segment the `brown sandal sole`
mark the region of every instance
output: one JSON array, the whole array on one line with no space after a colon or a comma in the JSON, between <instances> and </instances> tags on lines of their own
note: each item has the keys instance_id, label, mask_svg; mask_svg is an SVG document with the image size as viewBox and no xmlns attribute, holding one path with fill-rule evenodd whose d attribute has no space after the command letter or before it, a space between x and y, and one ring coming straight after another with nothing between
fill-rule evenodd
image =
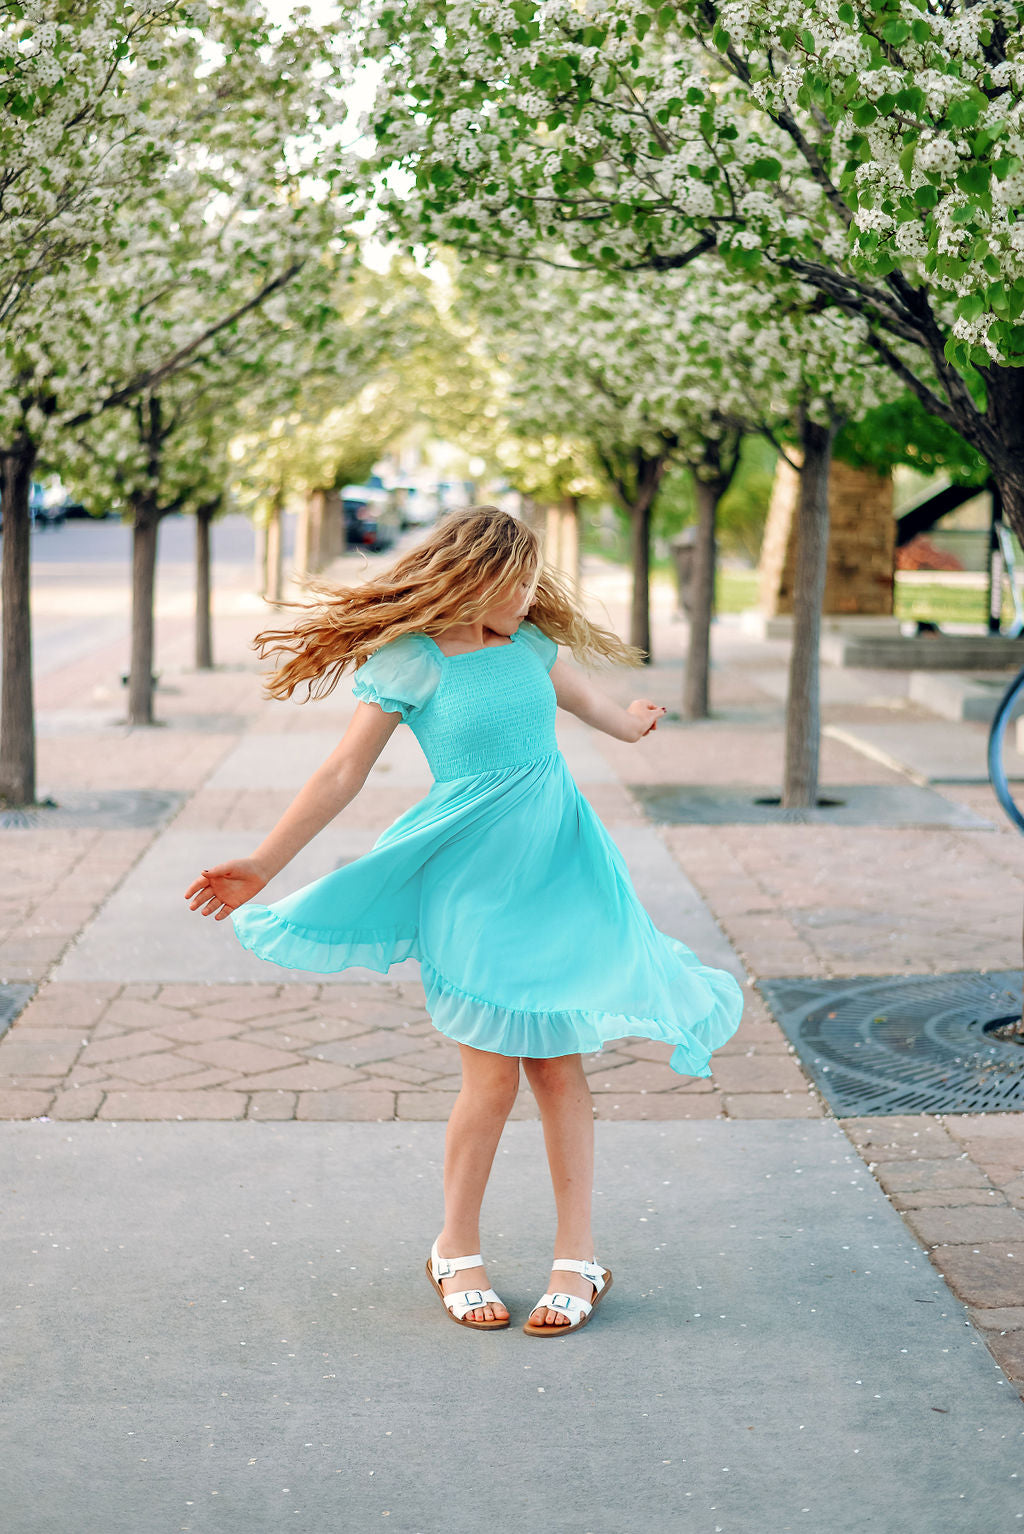
<instances>
[{"instance_id":1,"label":"brown sandal sole","mask_svg":"<svg viewBox=\"0 0 1024 1534\"><path fill-rule=\"evenodd\" d=\"M613 1281L611 1271L603 1269L605 1281L602 1289L595 1297L591 1305L591 1309L581 1321L567 1326L557 1325L546 1325L539 1327L533 1326L529 1321L523 1326L523 1330L526 1335L537 1337L549 1337L574 1332L583 1328L592 1317L601 1301L612 1286Z\"/></svg>"},{"instance_id":2,"label":"brown sandal sole","mask_svg":"<svg viewBox=\"0 0 1024 1534\"><path fill-rule=\"evenodd\" d=\"M441 1285L434 1277L431 1271L431 1262L429 1256L426 1265L426 1273L429 1280L441 1299L443 1308L450 1320L459 1325L474 1330L488 1330L507 1329L510 1324L510 1316L504 1320L480 1321L472 1321L468 1319L456 1317L444 1302L445 1298Z\"/></svg>"}]
</instances>

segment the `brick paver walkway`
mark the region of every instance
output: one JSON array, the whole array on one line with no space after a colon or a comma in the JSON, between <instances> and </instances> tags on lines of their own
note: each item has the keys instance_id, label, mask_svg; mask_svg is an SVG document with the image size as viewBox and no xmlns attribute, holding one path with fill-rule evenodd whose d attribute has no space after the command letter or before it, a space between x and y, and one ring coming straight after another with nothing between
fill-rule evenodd
<instances>
[{"instance_id":1,"label":"brick paver walkway","mask_svg":"<svg viewBox=\"0 0 1024 1534\"><path fill-rule=\"evenodd\" d=\"M60 1119L446 1119L458 1087L458 1050L431 1027L416 980L277 981L240 985L62 979L59 962L139 859L164 834L237 833L241 851L280 814L295 788L215 785L208 782L244 738L258 765L263 737L341 731L350 708L347 687L325 704L303 709L261 700L249 641L263 614L240 586L222 598L216 645L223 669L204 677L188 670L189 618L173 606L160 625L161 729L131 731L113 724L124 652L110 643L50 671L39 687L43 790L125 787L174 789L190 796L168 832L19 829L0 832L6 878L0 909L0 980L34 982L37 993L0 1042L0 1117ZM1016 967L1020 963L1021 847L983 787L942 790L991 822L985 828L906 830L791 826L663 828L661 840L703 896L752 976L839 976ZM951 1286L967 1303L1003 1368L1024 1385L1024 1115L845 1119L844 1128ZM581 786L611 830L645 824L628 786L641 783L778 783L783 743L776 689L785 647L752 644L727 627L717 635L714 699L720 718L694 727L668 722L639 748L592 736L603 770ZM716 1057L712 1081L680 1078L669 1070L667 1046L631 1039L585 1061L599 1119L810 1117L829 1112L755 992L739 1031ZM639 678L614 673L605 684L623 700L642 692L674 706L684 631L660 599L656 663ZM340 824L367 831L381 830L423 790L384 763ZM833 783L891 783L901 778L840 742L824 742L823 777ZM621 580L602 579L602 594L614 621L621 619ZM513 1116L537 1117L525 1080ZM830 718L845 716L825 695Z\"/></svg>"}]
</instances>

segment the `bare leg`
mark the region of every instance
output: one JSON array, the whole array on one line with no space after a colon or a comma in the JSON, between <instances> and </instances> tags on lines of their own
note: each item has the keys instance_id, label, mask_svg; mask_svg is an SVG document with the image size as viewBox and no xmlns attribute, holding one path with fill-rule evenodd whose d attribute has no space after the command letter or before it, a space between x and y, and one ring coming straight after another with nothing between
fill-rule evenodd
<instances>
[{"instance_id":1,"label":"bare leg","mask_svg":"<svg viewBox=\"0 0 1024 1534\"><path fill-rule=\"evenodd\" d=\"M557 1226L554 1248L555 1258L591 1259L594 1254L591 1214L594 1167L594 1131L592 1098L579 1054L543 1059L523 1059L523 1067L540 1109L557 1213ZM548 1288L591 1300L596 1288L581 1275L553 1270ZM567 1316L543 1306L533 1311L529 1320L535 1325L568 1325Z\"/></svg>"},{"instance_id":2,"label":"bare leg","mask_svg":"<svg viewBox=\"0 0 1024 1534\"><path fill-rule=\"evenodd\" d=\"M462 1087L450 1113L446 1136L444 1175L445 1226L438 1238L438 1254L443 1257L455 1257L478 1252L480 1243L479 1228L480 1208L499 1139L518 1092L519 1080L519 1059L459 1045L462 1062ZM490 1287L485 1268L477 1265L440 1282L444 1293ZM501 1320L509 1316L506 1307L493 1303L467 1313L467 1320Z\"/></svg>"}]
</instances>

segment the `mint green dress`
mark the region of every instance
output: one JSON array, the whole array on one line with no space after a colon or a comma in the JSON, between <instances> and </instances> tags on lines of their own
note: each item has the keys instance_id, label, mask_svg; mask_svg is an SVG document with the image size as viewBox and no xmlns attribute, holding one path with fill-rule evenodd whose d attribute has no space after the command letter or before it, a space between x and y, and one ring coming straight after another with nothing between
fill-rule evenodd
<instances>
[{"instance_id":1,"label":"mint green dress","mask_svg":"<svg viewBox=\"0 0 1024 1534\"><path fill-rule=\"evenodd\" d=\"M555 736L556 698L549 674L558 646L537 627L525 621L508 643L448 657L426 634L408 634L379 649L354 675L355 697L401 715L423 750L435 781L426 796L387 828L370 852L270 906L246 903L231 918L244 946L275 964L325 974L360 965L381 972L410 957L419 961L431 1021L446 1036L485 1051L516 1057L549 1057L598 1051L610 1040L639 1036L668 1042L675 1072L708 1077L711 1053L736 1031L742 1010L742 990L732 974L703 966L684 944L656 929L635 893L623 858L570 775Z\"/></svg>"}]
</instances>

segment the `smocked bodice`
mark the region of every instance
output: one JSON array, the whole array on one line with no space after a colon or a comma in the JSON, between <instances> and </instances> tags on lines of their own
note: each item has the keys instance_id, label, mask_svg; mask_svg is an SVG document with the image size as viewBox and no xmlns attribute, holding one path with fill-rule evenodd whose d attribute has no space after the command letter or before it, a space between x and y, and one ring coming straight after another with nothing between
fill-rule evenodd
<instances>
[{"instance_id":1,"label":"smocked bodice","mask_svg":"<svg viewBox=\"0 0 1024 1534\"><path fill-rule=\"evenodd\" d=\"M427 635L410 634L383 647L356 673L354 692L361 699L378 703L385 711L400 711L420 743L435 780L442 781L516 768L557 752L555 731L556 699L548 671L557 654L557 646L532 624L523 623L507 643L447 657Z\"/></svg>"}]
</instances>

